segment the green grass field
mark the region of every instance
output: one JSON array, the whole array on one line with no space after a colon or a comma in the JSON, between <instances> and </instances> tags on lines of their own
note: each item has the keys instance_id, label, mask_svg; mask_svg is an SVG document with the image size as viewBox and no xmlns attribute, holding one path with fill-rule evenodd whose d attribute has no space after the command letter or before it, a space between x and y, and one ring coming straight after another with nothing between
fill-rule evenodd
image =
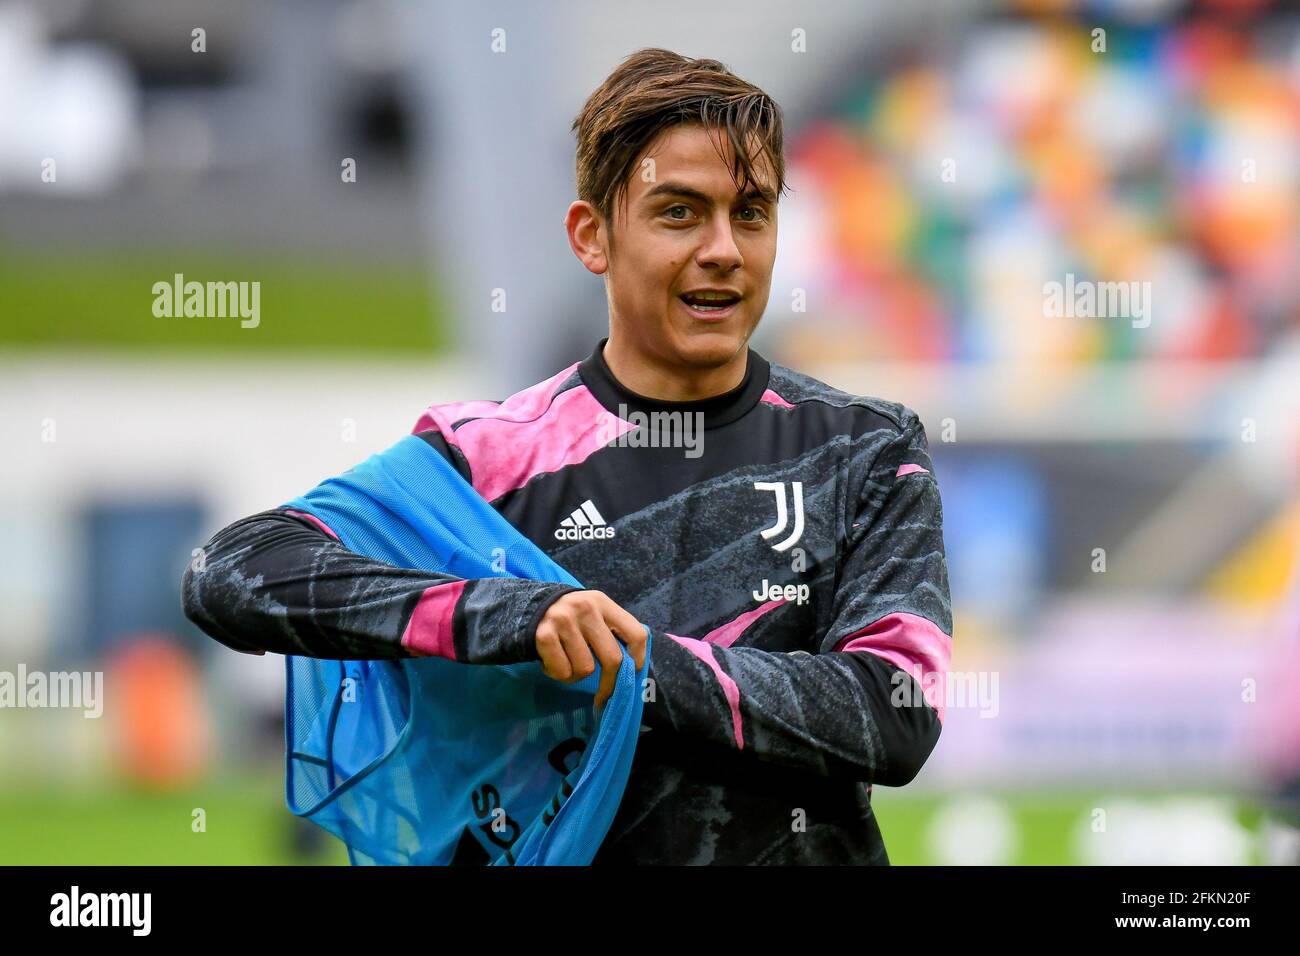
<instances>
[{"instance_id":1,"label":"green grass field","mask_svg":"<svg viewBox=\"0 0 1300 956\"><path fill-rule=\"evenodd\" d=\"M251 252L242 257L186 251L145 253L63 261L0 249L0 344L7 348L53 347L101 350L191 352L237 356L255 354L431 355L447 346L446 318L426 270L415 264L360 265L294 260ZM158 317L153 314L154 282L171 282L178 271L187 280L260 282L259 323L242 329L239 317Z\"/></svg>"},{"instance_id":2,"label":"green grass field","mask_svg":"<svg viewBox=\"0 0 1300 956\"><path fill-rule=\"evenodd\" d=\"M105 864L347 864L346 852L333 837L293 817L285 807L279 778L265 777L207 784L191 791L160 795L120 788L91 791L27 790L0 794L0 864L100 865ZM1080 864L1074 848L1077 831L1086 824L1090 809L1115 797L1078 793L1021 795L992 795L978 812L968 807L957 815L960 852L967 840L986 841L989 830L1011 836L1008 864ZM893 864L928 864L942 862L934 853L939 815L954 812L950 799L878 788L873 801ZM1245 833L1255 833L1262 813L1243 801L1231 801L1231 814ZM310 853L297 847L294 834L320 835ZM206 812L206 831L195 833L191 826L196 807ZM1143 794L1133 799L1161 800L1165 794ZM989 820L989 799L995 807Z\"/></svg>"},{"instance_id":3,"label":"green grass field","mask_svg":"<svg viewBox=\"0 0 1300 956\"><path fill-rule=\"evenodd\" d=\"M295 819L285 807L280 780L272 778L250 778L235 784L204 785L191 791L162 794L107 787L101 790L27 790L15 793L0 793L0 864L102 865L107 864L150 865L223 865L312 863L347 864L346 852L337 840L320 830L320 853L302 853L295 848L294 829L320 829ZM204 831L194 832L195 809L204 810Z\"/></svg>"}]
</instances>

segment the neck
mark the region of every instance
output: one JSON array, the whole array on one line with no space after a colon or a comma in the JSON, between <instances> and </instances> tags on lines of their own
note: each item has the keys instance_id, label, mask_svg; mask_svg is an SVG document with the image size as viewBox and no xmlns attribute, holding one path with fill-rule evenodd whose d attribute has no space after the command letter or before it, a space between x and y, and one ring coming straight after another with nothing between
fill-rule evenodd
<instances>
[{"instance_id":1,"label":"neck","mask_svg":"<svg viewBox=\"0 0 1300 956\"><path fill-rule=\"evenodd\" d=\"M612 330L602 354L611 374L627 389L644 397L665 401L694 401L720 395L738 387L745 378L748 348L742 347L734 357L721 366L701 368L661 363L653 356L633 349Z\"/></svg>"}]
</instances>

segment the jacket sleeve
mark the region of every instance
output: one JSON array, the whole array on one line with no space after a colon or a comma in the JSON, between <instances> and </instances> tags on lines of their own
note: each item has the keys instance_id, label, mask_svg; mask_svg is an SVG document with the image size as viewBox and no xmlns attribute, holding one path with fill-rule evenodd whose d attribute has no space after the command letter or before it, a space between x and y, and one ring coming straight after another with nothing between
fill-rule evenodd
<instances>
[{"instance_id":1,"label":"jacket sleeve","mask_svg":"<svg viewBox=\"0 0 1300 956\"><path fill-rule=\"evenodd\" d=\"M911 411L904 408L899 434L873 458L853 513L837 573L832 625L820 639L818 654L769 652L749 647L724 647L670 634L652 642L650 670L655 700L646 702L643 722L652 728L666 728L767 760L829 776L900 787L914 778L938 741L943 713L942 689L951 654L951 612L942 529L941 502L921 423Z\"/></svg>"},{"instance_id":2,"label":"jacket sleeve","mask_svg":"<svg viewBox=\"0 0 1300 956\"><path fill-rule=\"evenodd\" d=\"M431 655L471 663L506 664L538 659L533 638L539 621L554 600L578 587L502 576L466 580L449 574L397 567L352 552L316 516L282 507L239 519L213 535L184 573L180 587L185 615L212 638L236 650L257 654L269 652L335 659L384 659ZM421 436L461 471L464 467L435 436Z\"/></svg>"}]
</instances>

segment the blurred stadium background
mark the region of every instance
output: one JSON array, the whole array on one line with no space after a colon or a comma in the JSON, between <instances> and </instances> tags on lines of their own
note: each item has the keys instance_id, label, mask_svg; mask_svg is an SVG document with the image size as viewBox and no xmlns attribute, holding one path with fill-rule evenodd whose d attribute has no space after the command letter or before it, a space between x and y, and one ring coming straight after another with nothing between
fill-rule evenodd
<instances>
[{"instance_id":1,"label":"blurred stadium background","mask_svg":"<svg viewBox=\"0 0 1300 956\"><path fill-rule=\"evenodd\" d=\"M756 348L842 388L909 403L925 420L943 492L955 620L954 669L996 679L996 707L952 706L937 752L912 786L875 791L882 829L894 863L1294 863L1300 860L1300 397L1300 17L1283 4L1160 0L890 3L421 4L382 0L0 0L0 608L0 671L104 671L104 716L68 709L0 709L0 863L345 863L335 841L291 817L283 803L282 659L238 656L202 636L180 614L178 582L192 551L225 522L284 501L397 440L430 402L502 397L584 356L607 327L602 286L570 257L561 222L573 194L571 122L587 93L627 54L646 45L719 58L784 105L792 195L782 202L777 272ZM261 282L261 321L154 316L152 285L186 279ZM1045 316L1045 283L1148 282L1150 311L1099 318ZM508 289L507 311L493 311L493 289Z\"/></svg>"}]
</instances>

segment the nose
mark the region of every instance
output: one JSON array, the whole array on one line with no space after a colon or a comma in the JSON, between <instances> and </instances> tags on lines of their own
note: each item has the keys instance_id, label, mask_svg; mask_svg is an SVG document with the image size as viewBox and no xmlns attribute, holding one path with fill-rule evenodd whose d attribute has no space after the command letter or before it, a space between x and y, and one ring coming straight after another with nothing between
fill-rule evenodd
<instances>
[{"instance_id":1,"label":"nose","mask_svg":"<svg viewBox=\"0 0 1300 956\"><path fill-rule=\"evenodd\" d=\"M729 216L716 220L707 233L705 240L697 252L697 263L704 268L713 267L727 272L743 265L743 257L735 241Z\"/></svg>"}]
</instances>

